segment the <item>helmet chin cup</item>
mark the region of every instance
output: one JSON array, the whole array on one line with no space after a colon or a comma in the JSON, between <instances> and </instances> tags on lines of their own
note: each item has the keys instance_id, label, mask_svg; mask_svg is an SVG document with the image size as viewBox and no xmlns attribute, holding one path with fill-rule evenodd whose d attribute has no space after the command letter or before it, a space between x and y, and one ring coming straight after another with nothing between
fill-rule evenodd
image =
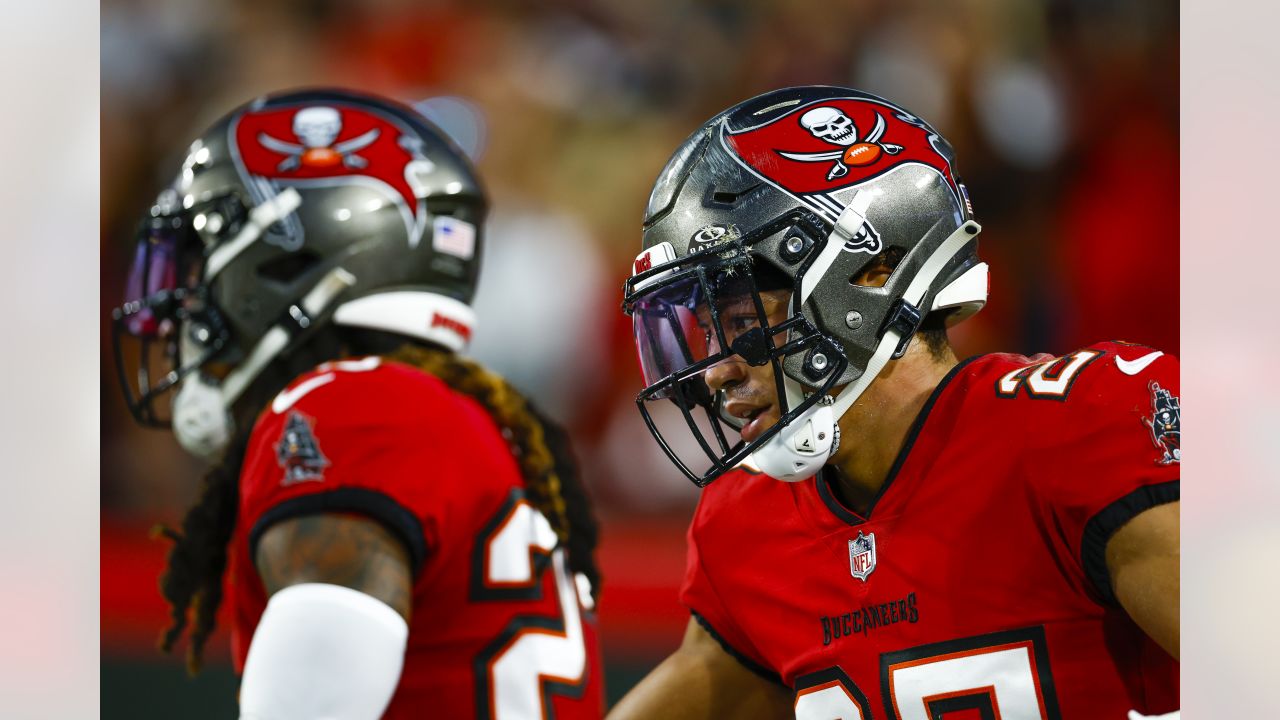
<instances>
[{"instance_id":1,"label":"helmet chin cup","mask_svg":"<svg viewBox=\"0 0 1280 720\"><path fill-rule=\"evenodd\" d=\"M774 478L788 482L799 482L812 477L823 467L837 446L836 441L838 430L831 402L825 399L810 409L763 444L749 455L745 463Z\"/></svg>"},{"instance_id":2,"label":"helmet chin cup","mask_svg":"<svg viewBox=\"0 0 1280 720\"><path fill-rule=\"evenodd\" d=\"M230 443L234 430L234 422L224 403L223 394L219 386L197 373L184 379L173 401L172 429L177 441L189 453L212 464L219 461Z\"/></svg>"}]
</instances>

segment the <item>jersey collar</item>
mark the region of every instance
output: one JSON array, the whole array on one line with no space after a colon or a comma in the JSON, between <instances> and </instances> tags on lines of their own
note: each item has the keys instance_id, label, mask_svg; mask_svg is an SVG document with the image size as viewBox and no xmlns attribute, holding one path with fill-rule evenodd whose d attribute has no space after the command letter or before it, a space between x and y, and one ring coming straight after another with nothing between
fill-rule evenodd
<instances>
[{"instance_id":1,"label":"jersey collar","mask_svg":"<svg viewBox=\"0 0 1280 720\"><path fill-rule=\"evenodd\" d=\"M835 495L831 485L835 481L834 472L826 467L807 483L815 489L814 493L823 507L822 515L828 518L833 517L845 525L856 526L867 522L874 513L877 506L892 486L900 473L928 420L932 409L954 379L959 376L963 369L982 356L978 355L961 361L949 371L933 390L910 427L904 442L883 484L870 503L864 517L844 506Z\"/></svg>"}]
</instances>

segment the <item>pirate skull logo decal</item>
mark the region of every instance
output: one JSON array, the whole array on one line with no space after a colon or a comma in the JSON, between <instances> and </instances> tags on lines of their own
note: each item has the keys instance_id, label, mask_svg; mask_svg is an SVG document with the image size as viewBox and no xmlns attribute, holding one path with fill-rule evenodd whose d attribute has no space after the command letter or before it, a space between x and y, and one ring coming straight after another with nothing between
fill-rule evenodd
<instances>
[{"instance_id":1,"label":"pirate skull logo decal","mask_svg":"<svg viewBox=\"0 0 1280 720\"><path fill-rule=\"evenodd\" d=\"M294 115L292 125L293 134L302 144L297 144L281 140L265 132L259 133L258 140L264 147L287 156L276 166L279 172L288 172L303 166L321 168L341 165L348 168L359 169L368 166L368 160L356 154L376 141L381 131L376 127L354 138L334 144L343 127L341 115L336 108L324 106L314 106L301 109Z\"/></svg>"},{"instance_id":2,"label":"pirate skull logo decal","mask_svg":"<svg viewBox=\"0 0 1280 720\"><path fill-rule=\"evenodd\" d=\"M950 159L938 150L936 133L921 120L887 103L870 98L838 97L810 103L775 113L762 124L732 129L722 125L721 143L756 174L805 201L821 214L838 210L827 196L836 191L870 180L906 163L914 163L935 169L959 200L961 194L950 167Z\"/></svg>"},{"instance_id":3,"label":"pirate skull logo decal","mask_svg":"<svg viewBox=\"0 0 1280 720\"><path fill-rule=\"evenodd\" d=\"M848 166L858 167L873 164L885 153L896 155L903 149L900 145L879 142L886 129L886 122L879 112L875 112L875 125L865 138L859 140L856 125L846 114L834 107L821 106L808 111L799 117L799 123L815 137L832 144L847 147L843 150L812 153L797 153L778 151L783 157L806 162L834 162L827 174L828 181L848 174Z\"/></svg>"},{"instance_id":4,"label":"pirate skull logo decal","mask_svg":"<svg viewBox=\"0 0 1280 720\"><path fill-rule=\"evenodd\" d=\"M837 109L825 106L811 109L799 118L800 124L815 136L832 143L845 146L852 145L857 139L857 130L852 121L844 113Z\"/></svg>"},{"instance_id":5,"label":"pirate skull logo decal","mask_svg":"<svg viewBox=\"0 0 1280 720\"><path fill-rule=\"evenodd\" d=\"M418 244L427 224L425 203L419 199L427 193L426 178L434 169L423 140L394 116L336 102L319 104L307 103L252 108L234 120L230 132L240 167L251 187L268 183L273 186L328 187L354 183L381 188L403 216L411 247Z\"/></svg>"}]
</instances>

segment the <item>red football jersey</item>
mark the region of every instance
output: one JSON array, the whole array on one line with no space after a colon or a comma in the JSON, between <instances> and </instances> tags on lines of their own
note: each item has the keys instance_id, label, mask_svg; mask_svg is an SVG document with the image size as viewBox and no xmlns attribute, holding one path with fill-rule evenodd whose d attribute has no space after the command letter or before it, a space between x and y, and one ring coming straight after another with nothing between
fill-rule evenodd
<instances>
[{"instance_id":1,"label":"red football jersey","mask_svg":"<svg viewBox=\"0 0 1280 720\"><path fill-rule=\"evenodd\" d=\"M497 426L482 406L419 369L373 357L325 364L298 378L263 411L252 434L241 476L239 514L231 551L234 655L239 672L268 597L252 561L257 541L272 524L288 518L318 513L356 513L377 519L402 540L409 551L415 574L410 629L402 677L384 718L599 718L603 710L602 676L595 623L586 579L570 575L563 550L546 518L525 500L521 472Z\"/></svg>"},{"instance_id":2,"label":"red football jersey","mask_svg":"<svg viewBox=\"0 0 1280 720\"><path fill-rule=\"evenodd\" d=\"M824 475L791 484L739 470L708 485L688 533L689 557L682 598L702 625L748 667L795 690L797 718L977 720L1124 719L1130 709L1156 714L1178 709L1179 664L1145 635L1118 605L1111 591L1104 553L1106 541L1124 522L1148 508L1179 499L1178 360L1140 346L1105 342L1060 358L1040 361L1006 354L977 357L956 367L934 392L915 421L883 488L863 518L839 504Z\"/></svg>"}]
</instances>

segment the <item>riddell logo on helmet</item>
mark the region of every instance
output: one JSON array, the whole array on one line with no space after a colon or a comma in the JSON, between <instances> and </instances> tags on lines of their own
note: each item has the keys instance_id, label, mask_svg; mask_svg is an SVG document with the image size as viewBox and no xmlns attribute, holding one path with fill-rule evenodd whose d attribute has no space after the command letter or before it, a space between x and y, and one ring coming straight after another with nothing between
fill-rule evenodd
<instances>
[{"instance_id":1,"label":"riddell logo on helmet","mask_svg":"<svg viewBox=\"0 0 1280 720\"><path fill-rule=\"evenodd\" d=\"M930 166L941 173L958 197L959 193L948 161L934 146L935 135L922 121L894 106L869 99L833 98L797 108L759 126L723 135L723 143L760 176L797 195L826 193L866 181L907 162Z\"/></svg>"},{"instance_id":2,"label":"riddell logo on helmet","mask_svg":"<svg viewBox=\"0 0 1280 720\"><path fill-rule=\"evenodd\" d=\"M434 312L430 326L432 329L441 328L451 331L462 337L466 341L470 341L472 332L469 326L453 318L444 315L438 312Z\"/></svg>"}]
</instances>

